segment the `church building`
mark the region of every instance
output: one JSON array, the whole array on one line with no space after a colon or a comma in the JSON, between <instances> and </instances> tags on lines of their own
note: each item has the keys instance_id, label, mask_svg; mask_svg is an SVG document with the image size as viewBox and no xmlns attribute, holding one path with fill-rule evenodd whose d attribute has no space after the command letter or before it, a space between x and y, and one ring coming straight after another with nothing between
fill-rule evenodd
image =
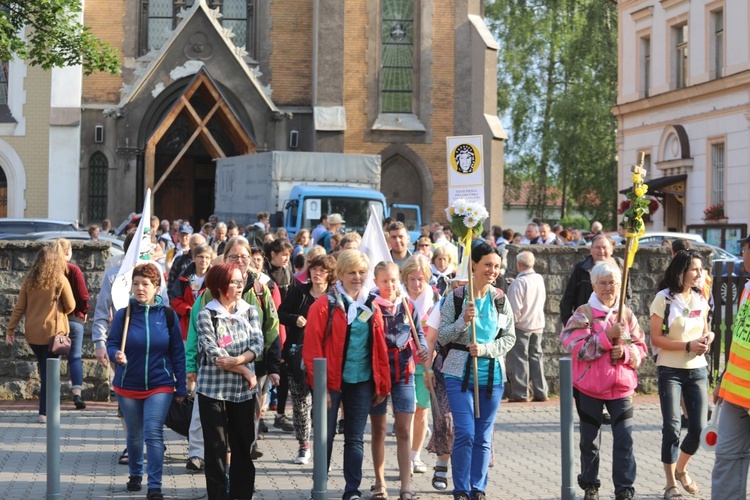
<instances>
[{"instance_id":1,"label":"church building","mask_svg":"<svg viewBox=\"0 0 750 500\"><path fill-rule=\"evenodd\" d=\"M503 144L506 137L498 118L496 102L498 46L484 22L482 0L86 0L84 20L94 34L119 50L123 67L120 75L96 74L83 78L81 123L80 216L83 222L122 221L129 213L139 211L147 188L154 194L153 213L164 219L207 219L214 209L215 158L275 151L324 152L380 155L382 168L381 189L389 203L419 204L425 220L443 220L447 197L446 136L482 135L486 202L492 221L502 221Z\"/></svg>"}]
</instances>

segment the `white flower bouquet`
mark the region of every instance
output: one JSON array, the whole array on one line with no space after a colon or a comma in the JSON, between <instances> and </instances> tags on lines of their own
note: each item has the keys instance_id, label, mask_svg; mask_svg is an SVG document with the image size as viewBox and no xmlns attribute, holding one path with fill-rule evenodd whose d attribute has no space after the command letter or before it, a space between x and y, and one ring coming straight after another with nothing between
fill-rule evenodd
<instances>
[{"instance_id":1,"label":"white flower bouquet","mask_svg":"<svg viewBox=\"0 0 750 500\"><path fill-rule=\"evenodd\" d=\"M485 207L477 203L469 202L463 199L456 199L453 204L446 208L446 215L451 222L450 227L453 233L458 236L461 240L465 239L467 235L471 231L479 237L483 230L482 223L489 215Z\"/></svg>"}]
</instances>

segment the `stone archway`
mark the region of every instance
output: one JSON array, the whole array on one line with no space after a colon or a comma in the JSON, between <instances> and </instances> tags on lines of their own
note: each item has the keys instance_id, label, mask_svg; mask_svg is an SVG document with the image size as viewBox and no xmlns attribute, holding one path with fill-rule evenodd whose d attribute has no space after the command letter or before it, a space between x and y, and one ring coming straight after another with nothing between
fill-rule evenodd
<instances>
[{"instance_id":1,"label":"stone archway","mask_svg":"<svg viewBox=\"0 0 750 500\"><path fill-rule=\"evenodd\" d=\"M0 165L6 178L7 192L7 217L21 218L25 216L26 201L25 197L26 185L26 175L24 166L20 157L13 147L0 138Z\"/></svg>"},{"instance_id":2,"label":"stone archway","mask_svg":"<svg viewBox=\"0 0 750 500\"><path fill-rule=\"evenodd\" d=\"M420 156L410 148L399 143L388 147L380 153L382 160L381 191L385 196L388 203L415 204L421 207L423 221L431 220L433 209L433 201L432 197L434 186L431 172Z\"/></svg>"}]
</instances>

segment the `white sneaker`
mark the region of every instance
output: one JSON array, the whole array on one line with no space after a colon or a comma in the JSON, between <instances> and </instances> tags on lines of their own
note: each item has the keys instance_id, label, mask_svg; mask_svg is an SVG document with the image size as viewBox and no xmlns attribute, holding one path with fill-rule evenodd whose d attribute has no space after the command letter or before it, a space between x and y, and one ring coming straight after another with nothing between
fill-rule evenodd
<instances>
[{"instance_id":1,"label":"white sneaker","mask_svg":"<svg viewBox=\"0 0 750 500\"><path fill-rule=\"evenodd\" d=\"M412 473L425 473L427 469L427 468L426 464L420 460L412 460Z\"/></svg>"},{"instance_id":2,"label":"white sneaker","mask_svg":"<svg viewBox=\"0 0 750 500\"><path fill-rule=\"evenodd\" d=\"M303 465L308 464L310 459L311 455L309 447L300 447L297 455L294 460L294 464Z\"/></svg>"}]
</instances>

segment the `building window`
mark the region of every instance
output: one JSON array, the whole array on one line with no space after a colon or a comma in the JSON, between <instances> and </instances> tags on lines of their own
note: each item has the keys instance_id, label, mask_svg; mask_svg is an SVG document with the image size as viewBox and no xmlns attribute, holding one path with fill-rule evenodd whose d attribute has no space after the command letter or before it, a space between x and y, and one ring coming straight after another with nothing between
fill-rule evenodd
<instances>
[{"instance_id":1,"label":"building window","mask_svg":"<svg viewBox=\"0 0 750 500\"><path fill-rule=\"evenodd\" d=\"M710 44L711 70L715 78L719 78L723 76L724 57L724 31L723 10L720 10L711 12L711 37Z\"/></svg>"},{"instance_id":2,"label":"building window","mask_svg":"<svg viewBox=\"0 0 750 500\"><path fill-rule=\"evenodd\" d=\"M107 217L108 191L108 161L105 155L100 152L96 152L91 158L89 162L89 181L88 218L89 222L100 222Z\"/></svg>"},{"instance_id":3,"label":"building window","mask_svg":"<svg viewBox=\"0 0 750 500\"><path fill-rule=\"evenodd\" d=\"M641 37L641 59L640 63L641 71L641 82L642 96L645 98L649 97L650 81L651 57L651 48L650 37Z\"/></svg>"},{"instance_id":4,"label":"building window","mask_svg":"<svg viewBox=\"0 0 750 500\"><path fill-rule=\"evenodd\" d=\"M382 113L413 113L414 51L414 0L382 0L381 40L380 104Z\"/></svg>"},{"instance_id":5,"label":"building window","mask_svg":"<svg viewBox=\"0 0 750 500\"><path fill-rule=\"evenodd\" d=\"M9 66L6 61L0 61L0 105L8 106L8 86Z\"/></svg>"},{"instance_id":6,"label":"building window","mask_svg":"<svg viewBox=\"0 0 750 500\"><path fill-rule=\"evenodd\" d=\"M645 153L644 158L643 167L646 172L646 179L650 178L649 175L651 172L651 154L649 153ZM638 158L640 159L640 151L638 154Z\"/></svg>"},{"instance_id":7,"label":"building window","mask_svg":"<svg viewBox=\"0 0 750 500\"><path fill-rule=\"evenodd\" d=\"M142 0L143 33L141 43L141 53L144 54L150 51L161 49L169 38L171 33L181 20L179 15L182 10L191 8L197 0ZM208 6L212 9L219 9L221 16L218 20L224 28L231 29L233 33L232 42L239 47L244 47L251 56L255 58L255 4L257 0L208 0Z\"/></svg>"},{"instance_id":8,"label":"building window","mask_svg":"<svg viewBox=\"0 0 750 500\"><path fill-rule=\"evenodd\" d=\"M683 88L687 85L688 67L688 25L685 24L672 28L674 44L673 78L675 89L679 89Z\"/></svg>"},{"instance_id":9,"label":"building window","mask_svg":"<svg viewBox=\"0 0 750 500\"><path fill-rule=\"evenodd\" d=\"M725 203L725 143L713 143L711 147L711 205Z\"/></svg>"}]
</instances>

